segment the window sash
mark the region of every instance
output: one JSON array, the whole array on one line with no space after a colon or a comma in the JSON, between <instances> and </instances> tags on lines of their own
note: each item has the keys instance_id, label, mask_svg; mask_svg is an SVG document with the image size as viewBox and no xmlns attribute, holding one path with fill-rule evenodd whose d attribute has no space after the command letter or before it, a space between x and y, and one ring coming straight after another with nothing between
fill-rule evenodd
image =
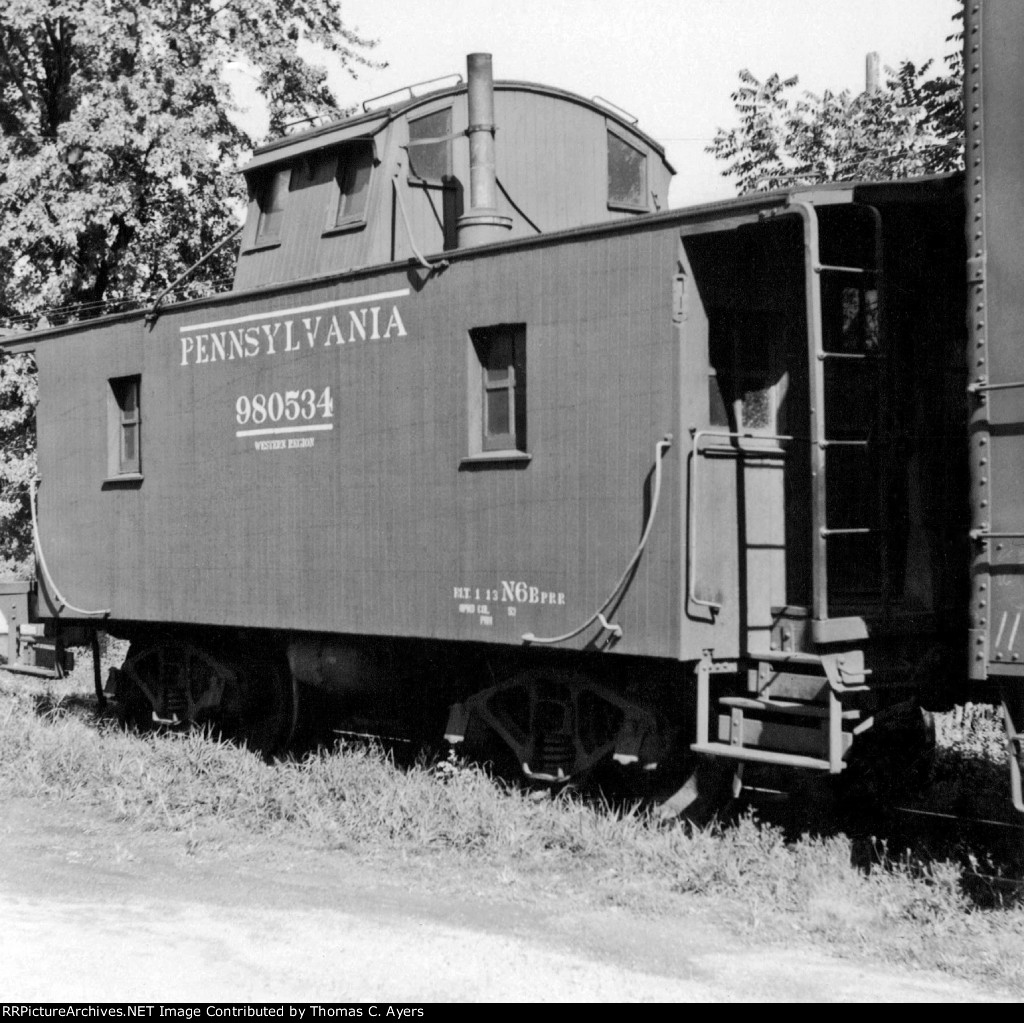
<instances>
[{"instance_id":1,"label":"window sash","mask_svg":"<svg viewBox=\"0 0 1024 1023\"><path fill-rule=\"evenodd\" d=\"M649 209L647 181L647 159L645 153L609 129L607 133L608 161L608 207L635 210L645 210Z\"/></svg>"},{"instance_id":2,"label":"window sash","mask_svg":"<svg viewBox=\"0 0 1024 1023\"><path fill-rule=\"evenodd\" d=\"M131 377L110 381L118 412L118 449L117 470L119 474L136 474L141 472L141 430L140 377Z\"/></svg>"},{"instance_id":3,"label":"window sash","mask_svg":"<svg viewBox=\"0 0 1024 1023\"><path fill-rule=\"evenodd\" d=\"M452 151L451 140L446 138L452 133L452 109L449 107L410 121L408 125L410 145L408 149L409 167L410 176L414 179L434 183L443 183L452 173ZM446 139L442 141L425 145L413 144L419 140L433 138Z\"/></svg>"},{"instance_id":4,"label":"window sash","mask_svg":"<svg viewBox=\"0 0 1024 1023\"><path fill-rule=\"evenodd\" d=\"M339 193L334 226L343 226L364 221L373 163L372 148L366 144L347 147L339 153L336 177Z\"/></svg>"},{"instance_id":5,"label":"window sash","mask_svg":"<svg viewBox=\"0 0 1024 1023\"><path fill-rule=\"evenodd\" d=\"M287 168L278 171L266 179L261 186L258 198L259 214L256 235L256 242L276 241L280 236L285 204L285 197L290 187L291 169Z\"/></svg>"},{"instance_id":6,"label":"window sash","mask_svg":"<svg viewBox=\"0 0 1024 1023\"><path fill-rule=\"evenodd\" d=\"M485 450L510 450L516 447L515 427L516 421L516 390L514 365L510 365L483 369L484 406L483 425L483 446Z\"/></svg>"}]
</instances>

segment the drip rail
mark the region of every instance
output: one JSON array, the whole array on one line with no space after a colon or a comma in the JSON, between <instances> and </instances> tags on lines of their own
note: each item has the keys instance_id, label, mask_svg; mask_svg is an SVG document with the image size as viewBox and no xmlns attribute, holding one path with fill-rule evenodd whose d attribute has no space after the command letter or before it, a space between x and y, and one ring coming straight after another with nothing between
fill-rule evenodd
<instances>
[{"instance_id":1,"label":"drip rail","mask_svg":"<svg viewBox=\"0 0 1024 1023\"><path fill-rule=\"evenodd\" d=\"M581 633L597 620L600 624L603 630L610 632L618 638L622 636L622 627L610 622L604 614L620 594L631 573L641 557L649 538L659 504L662 472L661 463L664 453L672 446L673 438L669 433L656 443L654 488L650 510L644 530L636 550L618 581L607 598L600 606L583 624L571 631L556 637L538 637L531 633L524 633L521 638L524 643L531 644L554 645L573 638Z\"/></svg>"},{"instance_id":2,"label":"drip rail","mask_svg":"<svg viewBox=\"0 0 1024 1023\"><path fill-rule=\"evenodd\" d=\"M84 617L108 617L111 613L111 609L93 610L85 610L72 604L65 599L54 582L49 570L43 553L38 526L36 507L36 495L39 478L33 478L30 482L30 503L33 543L39 567L41 571L49 593L55 598L58 604L56 612L57 617L65 608Z\"/></svg>"}]
</instances>

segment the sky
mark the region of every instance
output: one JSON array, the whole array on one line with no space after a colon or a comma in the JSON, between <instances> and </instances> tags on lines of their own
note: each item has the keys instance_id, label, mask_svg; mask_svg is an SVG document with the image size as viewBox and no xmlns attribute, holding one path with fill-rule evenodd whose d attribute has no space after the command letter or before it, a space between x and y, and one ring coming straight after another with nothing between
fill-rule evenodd
<instances>
[{"instance_id":1,"label":"sky","mask_svg":"<svg viewBox=\"0 0 1024 1023\"><path fill-rule=\"evenodd\" d=\"M495 78L535 81L611 101L639 118L639 126L663 145L677 173L668 199L674 207L733 195L732 183L720 176L721 166L703 151L717 129L736 123L730 97L742 67L763 78L773 72L799 76L801 89L864 90L866 54L878 51L883 66L935 58L938 68L949 49L955 0L488 0L340 0L346 26L379 41L372 54L388 67L360 70L357 81L338 69L329 69L329 83L345 106L427 79L465 71L466 54L479 51L492 53Z\"/></svg>"}]
</instances>

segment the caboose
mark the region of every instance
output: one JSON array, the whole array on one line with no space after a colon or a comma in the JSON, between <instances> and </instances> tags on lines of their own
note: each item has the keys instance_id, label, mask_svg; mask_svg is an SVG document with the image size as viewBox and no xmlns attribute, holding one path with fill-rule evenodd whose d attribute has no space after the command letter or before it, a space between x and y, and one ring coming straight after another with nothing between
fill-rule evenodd
<instances>
[{"instance_id":1,"label":"caboose","mask_svg":"<svg viewBox=\"0 0 1024 1023\"><path fill-rule=\"evenodd\" d=\"M393 96L352 118L280 139L257 151L244 170L250 198L231 292L42 330L2 342L8 350L34 351L39 374L36 616L49 622L91 626L131 640L116 695L134 721L175 725L211 719L267 752L286 742L308 692L328 693L369 730L494 744L533 781L560 784L608 763L650 778L679 761L843 771L860 737L918 704L964 692L971 592L987 574L978 547L996 537L978 525L978 399L997 386L977 377L964 266L982 269L966 219L990 180L954 175L905 182L804 187L685 209L665 210L671 168L662 149L619 109L539 84L492 81L488 55L470 56L467 83ZM1024 16L1011 4L988 3L1004 38L1024 38ZM994 188L1020 190L1018 165L1009 161ZM1017 627L1006 651L979 660L1010 671ZM700 794L693 775L675 799L680 808Z\"/></svg>"}]
</instances>

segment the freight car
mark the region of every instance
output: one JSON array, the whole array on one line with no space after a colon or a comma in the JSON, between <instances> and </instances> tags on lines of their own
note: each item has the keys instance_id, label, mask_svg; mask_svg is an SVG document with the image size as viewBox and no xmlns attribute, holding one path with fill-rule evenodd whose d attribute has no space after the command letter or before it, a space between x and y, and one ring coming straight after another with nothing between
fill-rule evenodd
<instances>
[{"instance_id":1,"label":"freight car","mask_svg":"<svg viewBox=\"0 0 1024 1023\"><path fill-rule=\"evenodd\" d=\"M307 692L331 693L370 729L495 743L533 781L563 783L611 761L648 778L676 763L765 764L839 774L864 736L917 704L946 699L999 673L1012 737L1021 724L1019 549L1019 384L1013 384L1021 250L1010 209L1021 209L1020 136L1014 109L1023 74L1009 44L1024 39L1024 12L1011 2L973 3L967 27L969 173L902 182L801 187L681 210L663 209L671 170L660 147L620 111L544 85L491 81L489 56L471 55L467 83L389 98L355 117L271 143L244 168L250 197L233 289L222 295L46 329L2 342L9 351L34 351L39 373L36 617L93 627L131 640L116 692L131 719L172 724L212 720L265 751L287 742ZM700 796L695 771L673 799L679 809ZM982 132L981 103L1001 134Z\"/></svg>"}]
</instances>

